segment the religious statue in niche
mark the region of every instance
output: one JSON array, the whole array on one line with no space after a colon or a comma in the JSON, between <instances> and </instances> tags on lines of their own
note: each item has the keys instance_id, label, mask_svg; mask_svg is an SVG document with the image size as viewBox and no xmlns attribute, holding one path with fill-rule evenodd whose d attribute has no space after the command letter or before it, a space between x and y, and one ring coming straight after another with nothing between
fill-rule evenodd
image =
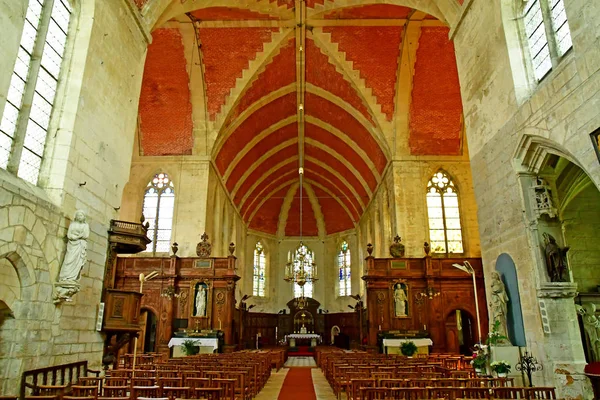
<instances>
[{"instance_id":1,"label":"religious statue in niche","mask_svg":"<svg viewBox=\"0 0 600 400\"><path fill-rule=\"evenodd\" d=\"M570 280L564 276L568 269L566 255L569 249L569 247L560 248L556 242L555 238L548 233L543 233L544 243L544 250L545 254L547 271L551 282L565 282Z\"/></svg>"},{"instance_id":2,"label":"religious statue in niche","mask_svg":"<svg viewBox=\"0 0 600 400\"><path fill-rule=\"evenodd\" d=\"M406 283L396 283L394 286L394 303L395 317L408 317L409 313L408 306L408 296L407 291L408 291Z\"/></svg>"},{"instance_id":3,"label":"religious statue in niche","mask_svg":"<svg viewBox=\"0 0 600 400\"><path fill-rule=\"evenodd\" d=\"M596 315L596 305L592 303L589 303L582 306L577 306L577 311L579 315L581 315L584 327L585 333L587 337L592 358L589 362L600 361L600 321Z\"/></svg>"},{"instance_id":4,"label":"religious statue in niche","mask_svg":"<svg viewBox=\"0 0 600 400\"><path fill-rule=\"evenodd\" d=\"M508 338L508 329L507 325L508 307L509 298L505 289L504 283L502 282L501 275L496 271L492 271L491 296L490 308L492 313L493 322L498 321L498 335L507 338L498 340L497 344L502 345L510 345L510 342Z\"/></svg>"},{"instance_id":5,"label":"religious statue in niche","mask_svg":"<svg viewBox=\"0 0 600 400\"><path fill-rule=\"evenodd\" d=\"M395 241L390 245L389 251L390 249L390 255L394 258L400 258L404 257L405 253L405 248L404 244L401 243L401 237L398 235L396 235L393 240Z\"/></svg>"},{"instance_id":6,"label":"religious statue in niche","mask_svg":"<svg viewBox=\"0 0 600 400\"><path fill-rule=\"evenodd\" d=\"M200 281L196 281L198 282L193 283L193 293L194 295L191 302L191 316L197 318L207 318L209 314L211 302L210 295L210 288L208 283Z\"/></svg>"},{"instance_id":7,"label":"religious statue in niche","mask_svg":"<svg viewBox=\"0 0 600 400\"><path fill-rule=\"evenodd\" d=\"M55 285L56 291L53 302L58 303L62 301L72 301L72 296L80 290L79 282L81 275L81 271L87 260L87 241L90 233L89 226L86 220L85 212L81 210L77 210L74 215L74 219L69 226L67 233L67 244L65 256L59 274L58 281Z\"/></svg>"}]
</instances>

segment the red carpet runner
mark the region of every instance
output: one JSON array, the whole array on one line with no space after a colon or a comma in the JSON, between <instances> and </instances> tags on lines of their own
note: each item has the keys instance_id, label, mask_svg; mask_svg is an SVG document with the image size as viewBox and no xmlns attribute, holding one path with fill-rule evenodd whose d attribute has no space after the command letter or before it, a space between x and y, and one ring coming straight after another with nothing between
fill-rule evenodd
<instances>
[{"instance_id":1,"label":"red carpet runner","mask_svg":"<svg viewBox=\"0 0 600 400\"><path fill-rule=\"evenodd\" d=\"M296 367L294 368L290 368L287 374L278 397L278 400L317 400L311 375L311 368L301 367Z\"/></svg>"}]
</instances>

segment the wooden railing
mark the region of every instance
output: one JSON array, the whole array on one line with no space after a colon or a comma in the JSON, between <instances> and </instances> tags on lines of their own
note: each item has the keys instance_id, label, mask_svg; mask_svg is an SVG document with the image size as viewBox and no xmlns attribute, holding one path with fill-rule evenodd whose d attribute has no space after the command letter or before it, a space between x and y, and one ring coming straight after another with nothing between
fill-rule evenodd
<instances>
[{"instance_id":1,"label":"wooden railing","mask_svg":"<svg viewBox=\"0 0 600 400\"><path fill-rule=\"evenodd\" d=\"M19 399L24 400L26 395L39 395L40 385L64 385L69 386L76 383L79 378L88 376L89 373L99 376L100 371L89 370L86 361L77 362L59 365L36 369L23 372L21 380L20 393Z\"/></svg>"}]
</instances>

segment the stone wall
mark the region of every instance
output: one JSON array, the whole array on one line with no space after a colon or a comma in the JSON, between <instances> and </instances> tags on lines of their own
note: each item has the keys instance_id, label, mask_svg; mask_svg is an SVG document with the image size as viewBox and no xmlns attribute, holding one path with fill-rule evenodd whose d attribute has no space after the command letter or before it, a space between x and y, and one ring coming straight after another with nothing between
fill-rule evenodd
<instances>
[{"instance_id":1,"label":"stone wall","mask_svg":"<svg viewBox=\"0 0 600 400\"><path fill-rule=\"evenodd\" d=\"M9 306L12 313L0 323L0 371L0 394L14 394L18 392L18 379L24 370L86 359L92 368L99 368L104 340L95 329L96 315L101 293L107 242L108 223L121 203L121 193L129 174L142 70L147 39L137 22L132 6L126 1L111 2L84 0L75 3L70 31L78 33L69 35L66 55L53 114L39 186L35 187L17 178L6 171L0 170L0 248L3 266L12 265L20 282L20 291L1 291L0 300ZM54 283L64 256L66 231L76 209L85 210L90 228L87 250L88 261L81 271L81 291L73 296L73 302L54 304L52 300ZM5 98L14 62L14 56L20 38L26 2L2 1L0 5L0 45L4 56L0 62L0 100Z\"/></svg>"},{"instance_id":2,"label":"stone wall","mask_svg":"<svg viewBox=\"0 0 600 400\"><path fill-rule=\"evenodd\" d=\"M600 125L600 56L598 31L600 3L577 0L564 0L573 38L573 48L553 71L540 82L523 82L526 68L517 24L521 21L511 14L514 4L508 1L473 1L469 2L459 27L452 32L456 48L475 193L478 209L482 254L486 275L494 269L494 262L500 254L507 253L513 258L520 278L519 282L528 346L544 365L544 384L556 386L560 396L567 397L590 393L581 374L584 363L572 298L564 291L559 295L567 297L555 303L550 314L551 334L544 334L541 323L539 298L543 293L542 286L547 283L541 272L545 269L537 244L537 230L531 222L530 209L525 199L529 184L519 179L517 172L534 176L541 166L515 157L521 151L525 155L529 143L536 142L548 152L561 155L580 166L590 177L596 186L600 186L600 165L590 144L589 134ZM523 157L530 158L531 152Z\"/></svg>"}]
</instances>

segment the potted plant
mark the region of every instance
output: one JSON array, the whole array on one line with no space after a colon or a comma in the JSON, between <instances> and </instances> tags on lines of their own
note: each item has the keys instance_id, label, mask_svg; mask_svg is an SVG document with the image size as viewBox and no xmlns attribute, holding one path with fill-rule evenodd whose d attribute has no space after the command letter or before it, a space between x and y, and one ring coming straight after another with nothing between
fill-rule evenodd
<instances>
[{"instance_id":1,"label":"potted plant","mask_svg":"<svg viewBox=\"0 0 600 400\"><path fill-rule=\"evenodd\" d=\"M472 359L471 364L477 374L481 374L485 371L487 363L487 358L488 360L486 353L482 351L481 351Z\"/></svg>"},{"instance_id":2,"label":"potted plant","mask_svg":"<svg viewBox=\"0 0 600 400\"><path fill-rule=\"evenodd\" d=\"M509 363L507 361L501 360L499 361L495 361L490 364L491 367L493 371L497 373L498 377L501 378L506 377L509 372L511 371L511 367Z\"/></svg>"},{"instance_id":3,"label":"potted plant","mask_svg":"<svg viewBox=\"0 0 600 400\"><path fill-rule=\"evenodd\" d=\"M417 347L415 343L411 341L406 341L401 344L401 352L404 356L411 357L417 352Z\"/></svg>"},{"instance_id":4,"label":"potted plant","mask_svg":"<svg viewBox=\"0 0 600 400\"><path fill-rule=\"evenodd\" d=\"M188 340L183 341L181 345L183 351L186 355L187 356L195 355L199 353L199 346L198 346L196 341L188 339Z\"/></svg>"}]
</instances>

